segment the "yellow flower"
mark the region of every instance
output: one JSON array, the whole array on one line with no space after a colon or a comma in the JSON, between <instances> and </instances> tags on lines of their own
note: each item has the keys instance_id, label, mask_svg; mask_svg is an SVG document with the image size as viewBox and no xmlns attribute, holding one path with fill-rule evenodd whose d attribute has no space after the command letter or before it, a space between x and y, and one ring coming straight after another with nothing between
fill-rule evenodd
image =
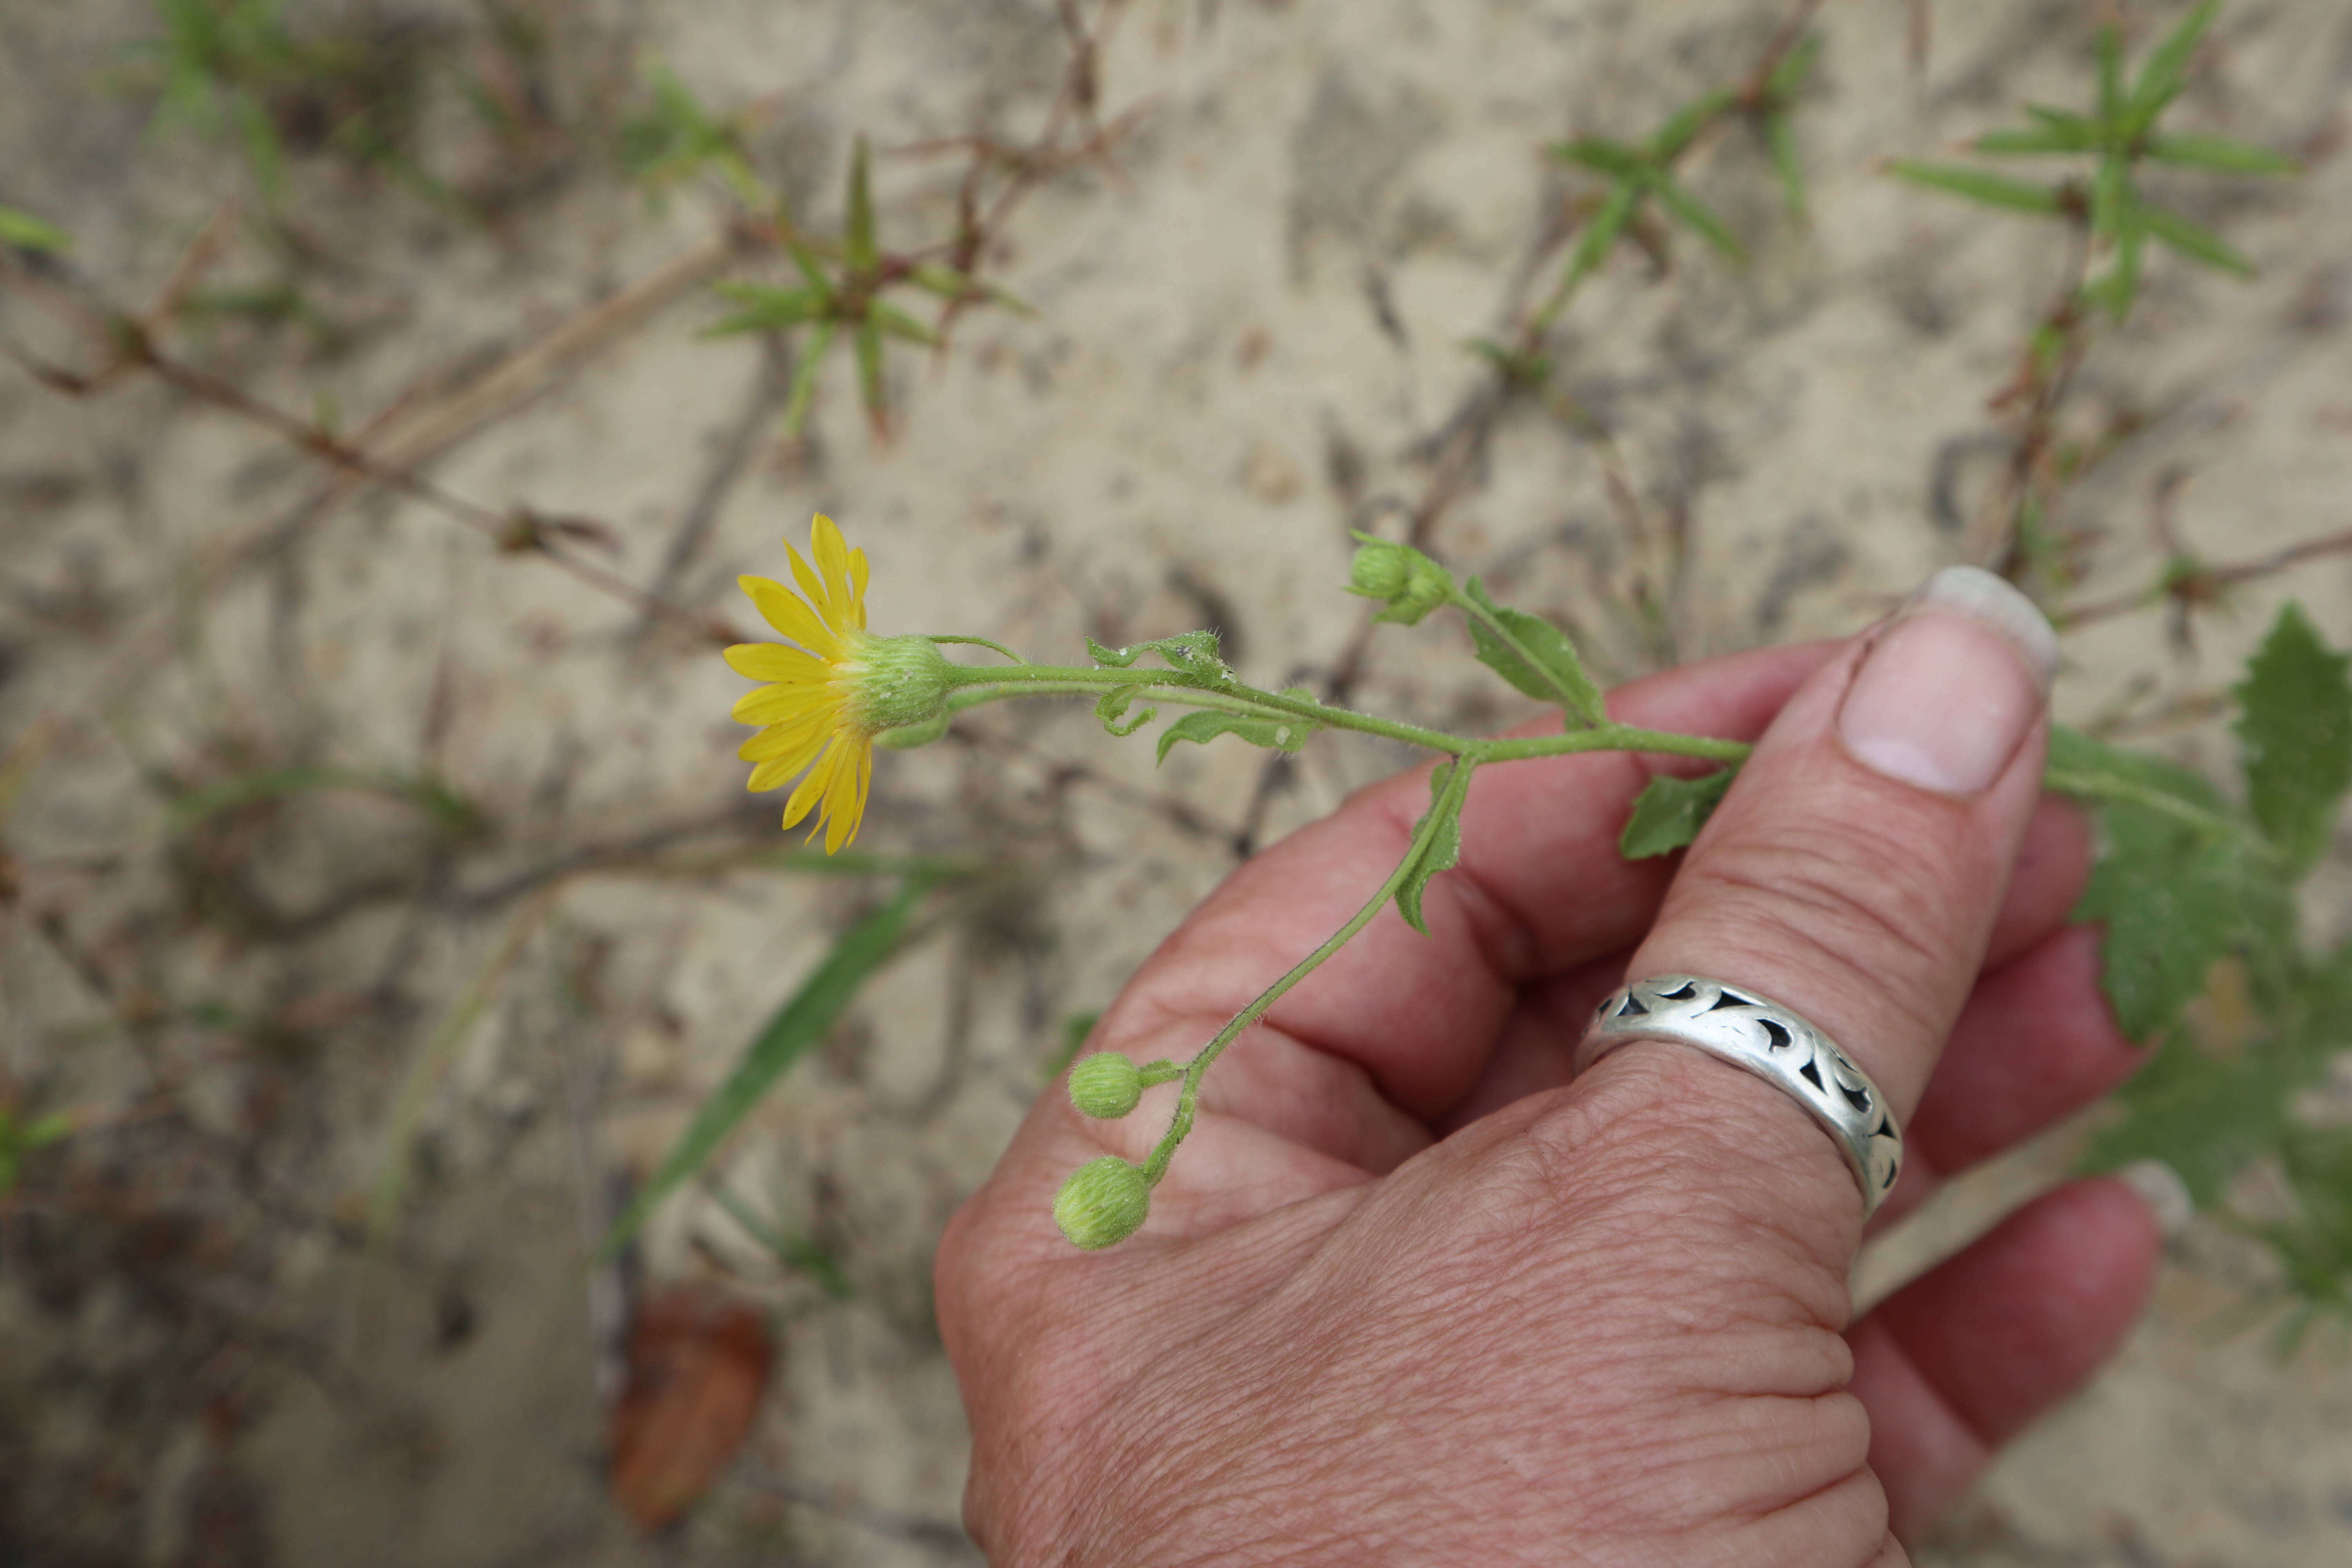
<instances>
[{"instance_id":1,"label":"yellow flower","mask_svg":"<svg viewBox=\"0 0 2352 1568\"><path fill-rule=\"evenodd\" d=\"M816 808L810 839L822 828L828 855L854 838L867 799L874 746L860 690L866 654L877 640L865 631L868 563L863 551L848 549L833 521L818 514L811 529L814 569L787 542L799 596L772 580L747 575L738 581L769 625L802 647L754 643L729 647L724 658L738 674L771 683L743 696L732 708L737 721L763 726L738 752L755 764L747 786L754 792L774 788L804 768L809 770L788 799L782 823L788 830Z\"/></svg>"}]
</instances>

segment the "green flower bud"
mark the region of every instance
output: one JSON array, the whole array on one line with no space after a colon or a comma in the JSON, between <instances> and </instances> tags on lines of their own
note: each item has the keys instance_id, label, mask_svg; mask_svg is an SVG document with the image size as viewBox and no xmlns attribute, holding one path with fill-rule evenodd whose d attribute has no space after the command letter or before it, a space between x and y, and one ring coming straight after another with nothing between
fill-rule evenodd
<instances>
[{"instance_id":1,"label":"green flower bud","mask_svg":"<svg viewBox=\"0 0 2352 1568\"><path fill-rule=\"evenodd\" d=\"M1070 1074L1069 1091L1072 1103L1086 1115L1098 1119L1115 1119L1126 1116L1139 1105L1142 1085L1140 1070L1128 1057L1113 1052L1094 1053L1077 1063Z\"/></svg>"},{"instance_id":2,"label":"green flower bud","mask_svg":"<svg viewBox=\"0 0 2352 1568\"><path fill-rule=\"evenodd\" d=\"M1454 580L1442 566L1416 549L1358 532L1361 544L1351 563L1349 593L1386 601L1375 619L1413 625L1447 601L1454 592Z\"/></svg>"},{"instance_id":3,"label":"green flower bud","mask_svg":"<svg viewBox=\"0 0 2352 1568\"><path fill-rule=\"evenodd\" d=\"M1142 1225L1150 1207L1150 1186L1141 1169L1117 1156L1103 1156L1078 1168L1064 1184L1054 1205L1055 1219L1067 1239L1080 1248L1093 1250L1113 1246L1133 1234Z\"/></svg>"},{"instance_id":4,"label":"green flower bud","mask_svg":"<svg viewBox=\"0 0 2352 1568\"><path fill-rule=\"evenodd\" d=\"M856 725L868 736L923 725L942 716L945 697L953 688L955 668L932 641L921 636L861 637L835 679L846 679L852 689L849 706Z\"/></svg>"},{"instance_id":5,"label":"green flower bud","mask_svg":"<svg viewBox=\"0 0 2352 1568\"><path fill-rule=\"evenodd\" d=\"M1349 592L1362 596L1386 600L1404 591L1410 574L1412 551L1407 547L1375 540L1360 546L1351 562Z\"/></svg>"}]
</instances>

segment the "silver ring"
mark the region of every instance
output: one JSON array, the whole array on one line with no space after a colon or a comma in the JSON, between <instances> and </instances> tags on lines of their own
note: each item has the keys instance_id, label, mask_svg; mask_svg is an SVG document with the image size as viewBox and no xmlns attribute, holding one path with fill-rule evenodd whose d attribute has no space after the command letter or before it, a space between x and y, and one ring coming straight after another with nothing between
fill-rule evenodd
<instances>
[{"instance_id":1,"label":"silver ring","mask_svg":"<svg viewBox=\"0 0 2352 1568\"><path fill-rule=\"evenodd\" d=\"M1744 989L1695 975L1668 974L1627 984L1602 1003L1575 1054L1574 1071L1580 1075L1616 1047L1645 1039L1686 1045L1752 1071L1789 1093L1830 1131L1861 1188L1865 1220L1875 1211L1900 1173L1903 1139L1877 1086L1822 1030L1796 1013Z\"/></svg>"}]
</instances>

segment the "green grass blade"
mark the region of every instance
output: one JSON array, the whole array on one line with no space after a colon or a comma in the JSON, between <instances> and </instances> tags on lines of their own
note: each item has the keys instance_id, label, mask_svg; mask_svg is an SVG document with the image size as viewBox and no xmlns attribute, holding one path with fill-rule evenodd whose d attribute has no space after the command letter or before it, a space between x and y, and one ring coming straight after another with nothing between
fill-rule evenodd
<instances>
[{"instance_id":1,"label":"green grass blade","mask_svg":"<svg viewBox=\"0 0 2352 1568\"><path fill-rule=\"evenodd\" d=\"M1977 153L1999 155L2016 155L2078 153L2095 151L2100 143L2096 128L2085 121L2079 126L2044 126L1985 132L1970 144Z\"/></svg>"},{"instance_id":2,"label":"green grass blade","mask_svg":"<svg viewBox=\"0 0 2352 1568\"><path fill-rule=\"evenodd\" d=\"M1558 160L1578 164L1615 179L1640 179L1648 174L1654 165L1642 153L1621 143L1600 138L1583 138L1555 144L1549 150Z\"/></svg>"},{"instance_id":3,"label":"green grass blade","mask_svg":"<svg viewBox=\"0 0 2352 1568\"><path fill-rule=\"evenodd\" d=\"M1791 216L1801 221L1807 211L1803 167L1790 116L1783 110L1766 115L1761 126L1767 148L1782 186L1785 203Z\"/></svg>"},{"instance_id":4,"label":"green grass blade","mask_svg":"<svg viewBox=\"0 0 2352 1568\"><path fill-rule=\"evenodd\" d=\"M2134 134L2146 130L2185 86L2189 68L2199 45L2220 10L2220 0L2204 0L2150 54L2131 93L2124 118Z\"/></svg>"},{"instance_id":5,"label":"green grass blade","mask_svg":"<svg viewBox=\"0 0 2352 1568\"><path fill-rule=\"evenodd\" d=\"M1639 197L1639 187L1629 184L1617 186L1588 224L1573 256L1562 289L1572 288L1601 265L1620 234L1629 222Z\"/></svg>"},{"instance_id":6,"label":"green grass blade","mask_svg":"<svg viewBox=\"0 0 2352 1568\"><path fill-rule=\"evenodd\" d=\"M597 1260L608 1262L640 1227L655 1207L703 1166L782 1075L826 1034L867 978L894 953L914 907L929 889L923 879L909 879L887 904L861 920L841 937L806 981L789 997L749 1046L730 1074L705 1100L655 1173L601 1244Z\"/></svg>"},{"instance_id":7,"label":"green grass blade","mask_svg":"<svg viewBox=\"0 0 2352 1568\"><path fill-rule=\"evenodd\" d=\"M1822 35L1815 33L1805 36L1775 67L1767 80L1767 94L1773 100L1783 104L1796 94L1810 78L1822 48Z\"/></svg>"},{"instance_id":8,"label":"green grass blade","mask_svg":"<svg viewBox=\"0 0 2352 1568\"><path fill-rule=\"evenodd\" d=\"M2099 27L2096 43L2098 65L2098 118L2111 126L2118 121L2124 107L2123 75L2123 42L2119 26L2110 24Z\"/></svg>"},{"instance_id":9,"label":"green grass blade","mask_svg":"<svg viewBox=\"0 0 2352 1568\"><path fill-rule=\"evenodd\" d=\"M71 247L71 238L65 231L30 215L5 205L0 205L0 244L26 250L61 255Z\"/></svg>"},{"instance_id":10,"label":"green grass blade","mask_svg":"<svg viewBox=\"0 0 2352 1568\"><path fill-rule=\"evenodd\" d=\"M1898 161L1886 165L1889 173L1906 181L1990 205L2037 214L2054 215L2063 210L2058 192L2052 188L1983 171L1956 166Z\"/></svg>"},{"instance_id":11,"label":"green grass blade","mask_svg":"<svg viewBox=\"0 0 2352 1568\"><path fill-rule=\"evenodd\" d=\"M897 309L877 300L868 305L870 321L884 332L926 346L938 346L940 341L937 331Z\"/></svg>"},{"instance_id":12,"label":"green grass blade","mask_svg":"<svg viewBox=\"0 0 2352 1568\"><path fill-rule=\"evenodd\" d=\"M2124 218L2133 200L2128 161L2122 153L2110 153L2102 162L2094 177L2091 197L2090 224L2093 236L2119 243Z\"/></svg>"},{"instance_id":13,"label":"green grass blade","mask_svg":"<svg viewBox=\"0 0 2352 1568\"><path fill-rule=\"evenodd\" d=\"M2200 134L2175 134L2151 137L2143 143L2143 155L2153 161L2225 173L2246 174L2291 174L2302 172L2302 164L2295 159L2264 147L2218 136Z\"/></svg>"},{"instance_id":14,"label":"green grass blade","mask_svg":"<svg viewBox=\"0 0 2352 1568\"><path fill-rule=\"evenodd\" d=\"M803 426L812 401L815 380L836 330L835 321L828 318L818 322L803 349L800 362L795 368L783 418L783 432L788 438L797 437Z\"/></svg>"},{"instance_id":15,"label":"green grass blade","mask_svg":"<svg viewBox=\"0 0 2352 1568\"><path fill-rule=\"evenodd\" d=\"M845 237L845 258L850 268L856 273L872 273L878 261L868 172L868 145L861 135L855 145L849 179L847 213Z\"/></svg>"},{"instance_id":16,"label":"green grass blade","mask_svg":"<svg viewBox=\"0 0 2352 1568\"><path fill-rule=\"evenodd\" d=\"M782 289L765 286L738 283L719 283L713 291L742 307L707 330L705 336L719 336L756 331L772 331L806 323L823 311L828 300L816 289Z\"/></svg>"},{"instance_id":17,"label":"green grass blade","mask_svg":"<svg viewBox=\"0 0 2352 1568\"><path fill-rule=\"evenodd\" d=\"M1738 95L1727 89L1719 89L1706 95L1685 107L1663 125L1652 137L1646 150L1654 160L1668 162L1679 156L1706 124L1733 105Z\"/></svg>"},{"instance_id":18,"label":"green grass blade","mask_svg":"<svg viewBox=\"0 0 2352 1568\"><path fill-rule=\"evenodd\" d=\"M1674 216L1696 232L1729 259L1744 259L1745 252L1740 243L1722 219L1669 175L1661 175L1651 188L1658 200Z\"/></svg>"},{"instance_id":19,"label":"green grass blade","mask_svg":"<svg viewBox=\"0 0 2352 1568\"><path fill-rule=\"evenodd\" d=\"M2246 277L2256 276L2256 268L2215 234L2169 211L2145 205L2138 208L2136 217L2150 236L2185 256L2221 270Z\"/></svg>"},{"instance_id":20,"label":"green grass blade","mask_svg":"<svg viewBox=\"0 0 2352 1568\"><path fill-rule=\"evenodd\" d=\"M883 351L880 329L869 308L867 318L858 324L853 340L863 405L878 427L887 418L887 390L883 374Z\"/></svg>"}]
</instances>

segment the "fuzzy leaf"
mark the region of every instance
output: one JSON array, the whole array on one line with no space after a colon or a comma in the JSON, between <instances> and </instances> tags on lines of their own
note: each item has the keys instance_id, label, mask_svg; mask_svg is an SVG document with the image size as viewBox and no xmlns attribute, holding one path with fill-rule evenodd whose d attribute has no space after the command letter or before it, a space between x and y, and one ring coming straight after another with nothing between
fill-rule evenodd
<instances>
[{"instance_id":1,"label":"fuzzy leaf","mask_svg":"<svg viewBox=\"0 0 2352 1568\"><path fill-rule=\"evenodd\" d=\"M2346 790L2352 785L2352 682L2347 673L2352 658L2328 649L2298 605L2291 602L2284 608L2233 693L2242 710L2236 725L2250 806L2257 823L2297 877L2317 860L2328 843Z\"/></svg>"},{"instance_id":2,"label":"fuzzy leaf","mask_svg":"<svg viewBox=\"0 0 2352 1568\"><path fill-rule=\"evenodd\" d=\"M2257 1153L2276 1146L2287 1124L2289 1097L2296 1083L2280 1058L2256 1046L2233 1061L2215 1056L2184 1032L2173 1036L2155 1058L2116 1098L2128 1112L2124 1121L2104 1130L2083 1157L2086 1170L2108 1172L2146 1158L2161 1159L2179 1174L2200 1208L2212 1205L2232 1176Z\"/></svg>"},{"instance_id":3,"label":"fuzzy leaf","mask_svg":"<svg viewBox=\"0 0 2352 1568\"><path fill-rule=\"evenodd\" d=\"M1543 618L1497 605L1475 578L1466 584L1466 593L1499 626L1475 614L1468 617L1477 658L1527 696L1561 706L1571 719L1595 725L1604 721L1601 693L1591 679L1565 634Z\"/></svg>"},{"instance_id":4,"label":"fuzzy leaf","mask_svg":"<svg viewBox=\"0 0 2352 1568\"><path fill-rule=\"evenodd\" d=\"M1432 804L1429 812L1415 825L1414 838L1417 843L1435 816L1435 831L1413 860L1394 898L1401 915L1415 931L1428 934L1421 906L1424 891L1432 877L1458 864L1460 849L1459 816L1471 771L1458 763L1440 763L1432 774Z\"/></svg>"},{"instance_id":5,"label":"fuzzy leaf","mask_svg":"<svg viewBox=\"0 0 2352 1568\"><path fill-rule=\"evenodd\" d=\"M2056 214L2062 209L2058 194L2054 189L1986 172L1963 167L1900 161L1888 164L1888 172L1913 184L1943 191L1991 205L2040 214Z\"/></svg>"},{"instance_id":6,"label":"fuzzy leaf","mask_svg":"<svg viewBox=\"0 0 2352 1568\"><path fill-rule=\"evenodd\" d=\"M1172 747L1181 741L1202 744L1221 734L1233 734L1254 745L1295 754L1317 726L1303 721L1252 719L1213 710L1200 710L1183 716L1163 731L1158 743L1157 761L1163 763Z\"/></svg>"},{"instance_id":7,"label":"fuzzy leaf","mask_svg":"<svg viewBox=\"0 0 2352 1568\"><path fill-rule=\"evenodd\" d=\"M1738 772L1735 765L1691 779L1662 774L1653 778L1637 798L1620 839L1620 853L1627 860L1666 855L1693 842L1734 781Z\"/></svg>"},{"instance_id":8,"label":"fuzzy leaf","mask_svg":"<svg viewBox=\"0 0 2352 1568\"><path fill-rule=\"evenodd\" d=\"M1129 721L1122 721L1132 702L1144 689L1139 684L1114 688L1105 692L1097 703L1096 715L1113 738L1126 738L1157 717L1157 708L1146 708Z\"/></svg>"},{"instance_id":9,"label":"fuzzy leaf","mask_svg":"<svg viewBox=\"0 0 2352 1568\"><path fill-rule=\"evenodd\" d=\"M1230 671L1221 659L1217 634L1205 630L1197 630L1113 649L1088 637L1086 640L1090 656L1102 667L1122 668L1132 667L1146 652L1156 652L1173 668L1189 673L1230 678Z\"/></svg>"},{"instance_id":10,"label":"fuzzy leaf","mask_svg":"<svg viewBox=\"0 0 2352 1568\"><path fill-rule=\"evenodd\" d=\"M2302 164L2293 158L2261 146L2218 136L2202 134L2170 134L2149 137L2143 145L2143 155L2156 162L2241 174L2289 174L2301 172Z\"/></svg>"},{"instance_id":11,"label":"fuzzy leaf","mask_svg":"<svg viewBox=\"0 0 2352 1568\"><path fill-rule=\"evenodd\" d=\"M2222 270L2252 278L2257 272L2252 264L2217 236L2175 213L2144 204L2135 216L2150 236L2186 256Z\"/></svg>"}]
</instances>

